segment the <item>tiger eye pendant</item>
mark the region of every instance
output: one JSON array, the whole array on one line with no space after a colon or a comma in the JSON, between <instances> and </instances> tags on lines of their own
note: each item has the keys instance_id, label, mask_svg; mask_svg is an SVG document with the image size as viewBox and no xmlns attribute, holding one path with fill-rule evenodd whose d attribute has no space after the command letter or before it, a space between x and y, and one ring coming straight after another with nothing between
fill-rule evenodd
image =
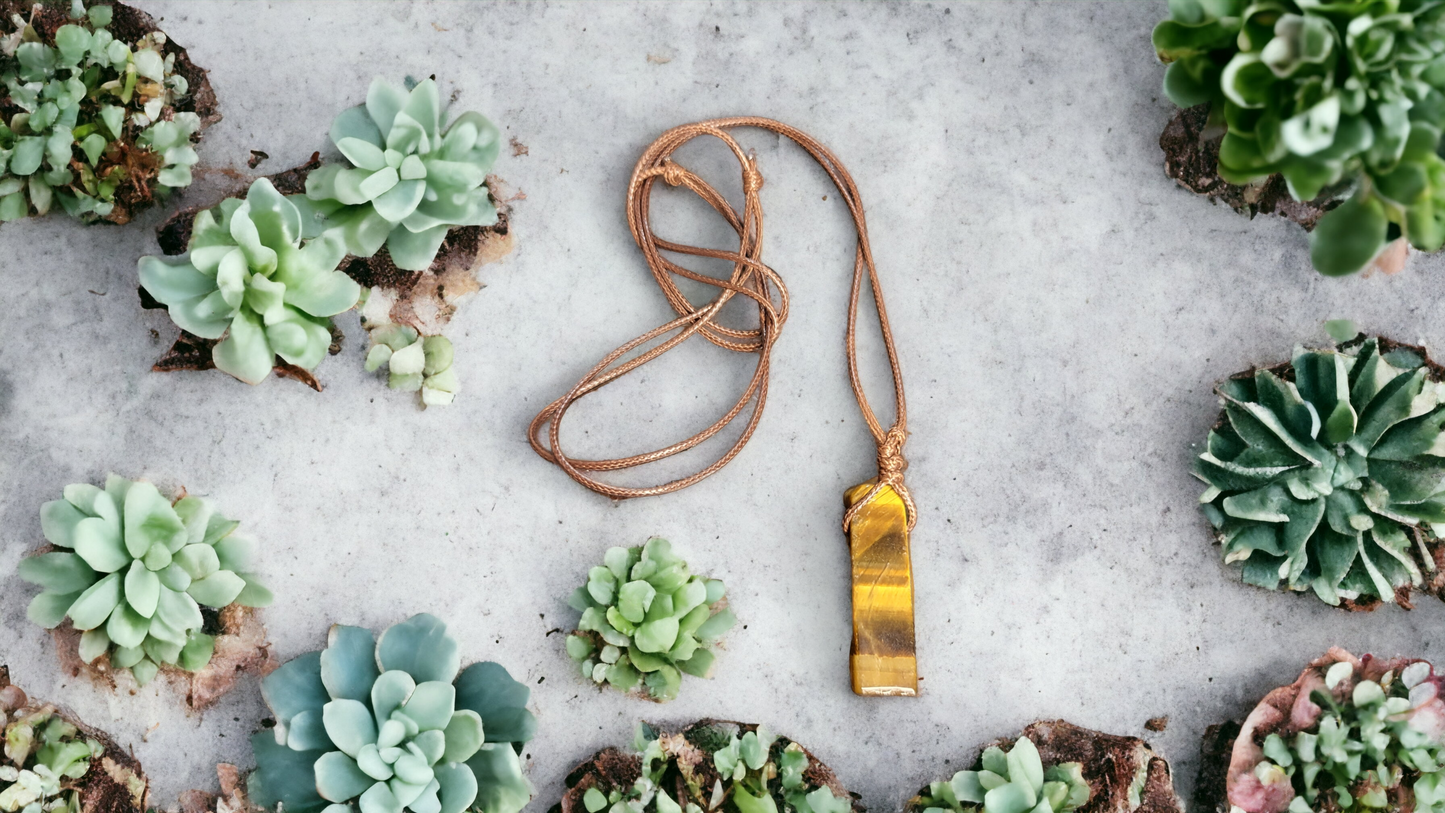
<instances>
[{"instance_id":1,"label":"tiger eye pendant","mask_svg":"<svg viewBox=\"0 0 1445 813\"><path fill-rule=\"evenodd\" d=\"M850 664L853 692L866 696L917 696L917 686L912 583L907 508L895 489L886 485L853 516L849 529L852 583L853 631ZM873 489L875 480L854 487L845 492L845 507L851 507Z\"/></svg>"}]
</instances>

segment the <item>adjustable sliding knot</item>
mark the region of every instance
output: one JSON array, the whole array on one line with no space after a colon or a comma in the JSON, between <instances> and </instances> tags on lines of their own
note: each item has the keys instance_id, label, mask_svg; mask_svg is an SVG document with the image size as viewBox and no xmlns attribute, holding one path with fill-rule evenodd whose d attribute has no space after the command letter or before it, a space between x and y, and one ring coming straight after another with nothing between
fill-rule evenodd
<instances>
[{"instance_id":1,"label":"adjustable sliding knot","mask_svg":"<svg viewBox=\"0 0 1445 813\"><path fill-rule=\"evenodd\" d=\"M674 187L682 185L685 181L685 170L679 165L668 159L663 164L661 168L661 174L665 182Z\"/></svg>"},{"instance_id":2,"label":"adjustable sliding knot","mask_svg":"<svg viewBox=\"0 0 1445 813\"><path fill-rule=\"evenodd\" d=\"M762 175L756 168L755 163L750 162L746 167L743 174L743 186L745 194L755 194L764 186L764 179Z\"/></svg>"}]
</instances>

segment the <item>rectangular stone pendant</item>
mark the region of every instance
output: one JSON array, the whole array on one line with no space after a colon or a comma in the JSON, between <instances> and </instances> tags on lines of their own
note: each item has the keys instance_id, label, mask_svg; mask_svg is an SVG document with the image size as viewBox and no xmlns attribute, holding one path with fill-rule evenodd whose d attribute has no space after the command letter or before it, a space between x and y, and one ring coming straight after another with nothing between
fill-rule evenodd
<instances>
[{"instance_id":1,"label":"rectangular stone pendant","mask_svg":"<svg viewBox=\"0 0 1445 813\"><path fill-rule=\"evenodd\" d=\"M885 486L853 519L849 532L852 570L853 636L850 659L853 692L866 696L917 696L917 686L912 583L907 516L904 504L893 488ZM845 495L845 508L869 494L874 480L849 489Z\"/></svg>"}]
</instances>

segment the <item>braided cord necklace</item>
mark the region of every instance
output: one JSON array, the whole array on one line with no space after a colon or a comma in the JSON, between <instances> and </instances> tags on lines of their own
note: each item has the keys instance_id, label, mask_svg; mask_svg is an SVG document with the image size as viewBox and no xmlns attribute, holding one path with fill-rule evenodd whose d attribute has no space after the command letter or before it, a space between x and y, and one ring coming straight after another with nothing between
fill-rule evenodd
<instances>
[{"instance_id":1,"label":"braided cord necklace","mask_svg":"<svg viewBox=\"0 0 1445 813\"><path fill-rule=\"evenodd\" d=\"M743 449L758 425L767 397L771 351L787 318L790 299L781 277L762 261L763 214L759 194L764 180L755 163L727 131L750 126L777 133L797 143L823 167L847 205L858 235L846 333L846 350L851 386L878 449L878 476L846 491L843 528L849 537L852 567L854 633L850 658L853 691L863 695L916 695L917 687L909 536L918 514L903 477L907 464L901 451L907 436L904 389L893 339L871 250L861 198L853 179L832 153L806 133L765 117L736 117L694 123L668 130L644 152L633 172L628 188L627 218L633 236L677 318L626 343L603 358L572 389L539 412L527 430L532 449L587 488L615 499L662 495L683 489L720 471ZM560 427L568 409L579 400L674 348L696 334L729 351L758 354L755 372L738 400L717 422L691 437L659 449L627 457L596 460L571 458L560 447ZM650 194L656 180L691 190L727 221L739 237L737 251L724 251L673 243L656 236L650 224ZM885 430L864 393L857 362L856 331L860 294L865 276L871 288L893 384L896 421ZM650 487L622 487L599 481L593 474L643 466L691 449L715 436L751 406L746 425L735 443L710 465L690 475ZM718 138L731 150L741 166L744 206L741 214L709 183L672 160L672 153L700 135ZM744 296L757 304L759 323L755 329L731 329L713 320L734 296ZM700 274L669 260L662 251L729 261L734 269L727 280ZM673 274L720 289L717 297L696 307L681 293ZM627 355L664 337L668 338L623 362Z\"/></svg>"}]
</instances>

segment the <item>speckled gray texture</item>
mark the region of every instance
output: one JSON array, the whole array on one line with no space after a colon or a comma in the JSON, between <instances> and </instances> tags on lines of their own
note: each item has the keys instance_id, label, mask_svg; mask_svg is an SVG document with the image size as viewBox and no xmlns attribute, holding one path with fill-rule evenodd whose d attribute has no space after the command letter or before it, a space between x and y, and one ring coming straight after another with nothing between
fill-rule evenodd
<instances>
[{"instance_id":1,"label":"speckled gray texture","mask_svg":"<svg viewBox=\"0 0 1445 813\"><path fill-rule=\"evenodd\" d=\"M709 715L764 722L811 747L875 811L893 811L919 786L1036 718L1060 717L1119 734L1141 734L1146 718L1170 715L1168 732L1151 736L1188 792L1204 725L1234 715L1331 644L1388 654L1436 655L1445 604L1351 616L1312 600L1250 589L1220 563L1198 511L1187 460L1217 411L1211 382L1240 368L1284 358L1297 340L1322 340L1321 319L1344 316L1399 339L1445 347L1445 260L1416 257L1400 276L1327 280L1311 272L1299 228L1267 216L1253 222L1182 191L1163 175L1157 137L1171 113L1148 40L1163 3L761 4L196 3L141 1L210 73L225 116L199 148L211 176L185 199L198 204L257 148L273 156L259 171L279 171L322 149L331 116L361 99L371 76L436 75L461 108L485 111L529 152L501 158L496 171L527 196L514 209L517 252L483 272L487 286L452 323L463 392L454 408L424 412L362 373L360 328L346 317L347 349L320 367L325 394L274 378L252 389L219 373L158 375L148 369L175 334L163 312L139 310L134 261L154 248L155 213L128 227L81 227L60 216L0 228L0 533L0 650L18 682L108 727L146 762L162 806L187 787L212 787L217 760L250 765L246 737L265 713L251 679L205 715L187 716L166 685L119 698L59 674L48 637L23 619L32 589L13 576L16 561L40 540L36 509L72 481L98 481L109 469L206 494L262 541L277 603L265 616L283 659L320 646L331 621L380 627L423 609L449 618L467 659L498 659L532 687L540 734L526 750L540 811L556 800L565 770L604 744L628 742L635 719L678 722ZM672 317L630 239L623 213L626 180L640 151L665 128L710 116L766 114L810 131L843 158L863 191L911 398L910 482L923 513L914 537L921 699L866 700L847 690L848 566L839 526L842 489L872 475L873 451L847 385L842 343L851 228L825 177L794 146L746 132L766 180L767 259L789 282L794 310L775 353L771 404L750 447L723 473L681 494L617 505L582 489L529 450L526 422L612 347ZM678 701L663 707L595 690L578 678L557 634L576 618L561 600L609 545L637 544L653 533L671 538L697 568L726 578L740 620L711 682L688 680ZM575 452L640 452L707 425L746 380L752 360L691 346L579 408L566 434ZM726 229L678 194L659 195L657 221L666 234L726 245ZM736 193L736 171L715 144L683 158Z\"/></svg>"}]
</instances>

